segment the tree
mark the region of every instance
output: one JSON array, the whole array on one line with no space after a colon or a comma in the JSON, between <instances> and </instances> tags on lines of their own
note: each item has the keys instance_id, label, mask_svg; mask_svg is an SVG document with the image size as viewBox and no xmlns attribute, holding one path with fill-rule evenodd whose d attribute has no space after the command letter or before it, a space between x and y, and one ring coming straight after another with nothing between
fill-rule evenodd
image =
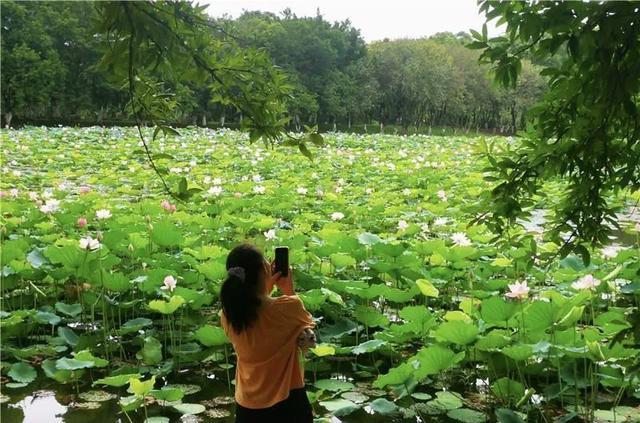
<instances>
[{"instance_id":1,"label":"tree","mask_svg":"<svg viewBox=\"0 0 640 423\"><path fill-rule=\"evenodd\" d=\"M46 15L55 18L52 8L32 10L27 3L9 1L3 2L2 45L1 49L2 59L2 109L5 116L5 121L9 126L14 115L25 115L36 114L51 107L51 101L58 91L58 86L65 77L66 69L62 66L58 52L55 47L55 40L46 30Z\"/></svg>"},{"instance_id":2,"label":"tree","mask_svg":"<svg viewBox=\"0 0 640 423\"><path fill-rule=\"evenodd\" d=\"M305 138L292 136L287 133L286 98L292 92L286 76L273 64L264 52L242 47L220 27L215 25L204 13L204 8L187 2L173 1L112 2L98 2L100 21L99 29L103 35L107 50L99 65L114 79L126 85L129 99L128 108L135 120L148 159L167 191L180 198L187 198L194 192L183 177L177 183L177 194L172 192L153 160L149 145L141 129L143 119L156 127L153 138L159 133L172 134L177 132L168 126L168 119L177 107L174 94L177 86L186 84L205 85L209 87L214 102L237 109L243 116L243 128L249 132L251 143L261 138L268 147L280 144L298 147L303 154L312 157L304 141L322 144L322 138L314 132Z\"/></svg>"},{"instance_id":3,"label":"tree","mask_svg":"<svg viewBox=\"0 0 640 423\"><path fill-rule=\"evenodd\" d=\"M482 50L481 62L495 65L495 78L505 86L515 86L522 67L522 55L527 53L546 65L541 73L548 78L548 90L541 103L531 111L533 129L524 136L517 149L497 156L488 150L493 175L499 182L485 201L491 205L491 212L480 218L500 234L519 217L524 216L534 194L539 193L544 181L557 177L567 180L567 190L553 205L555 218L551 236L561 246L560 253L564 255L573 250L582 254L585 261L589 261L587 246L607 243L611 227L617 227L616 208L609 203L608 196L626 189L634 191L640 187L640 158L638 106L640 86L640 15L636 2L495 2L482 0L479 7L489 20L499 17L499 23L506 24L506 36L488 38L485 25L483 33L473 32L475 40L469 47ZM548 59L564 48L568 53L555 64Z\"/></svg>"},{"instance_id":4,"label":"tree","mask_svg":"<svg viewBox=\"0 0 640 423\"><path fill-rule=\"evenodd\" d=\"M379 117L382 122L400 124L406 133L410 125L419 126L423 121L432 125L442 119L451 103L459 101L461 88L460 75L453 66L452 60L443 46L429 39L384 41L370 45L370 65L381 91Z\"/></svg>"},{"instance_id":5,"label":"tree","mask_svg":"<svg viewBox=\"0 0 640 423\"><path fill-rule=\"evenodd\" d=\"M286 8L279 17L271 13L257 12L246 12L234 21L227 21L229 32L233 34L243 46L262 48L268 52L274 64L281 67L295 83L295 91L301 96L289 102L289 112L295 117L307 118L307 122L333 122L337 120L347 120L350 111L345 108L354 101L351 97L354 76L350 71L365 55L365 44L358 30L352 27L349 21L329 23L320 15L313 17L298 17Z\"/></svg>"}]
</instances>

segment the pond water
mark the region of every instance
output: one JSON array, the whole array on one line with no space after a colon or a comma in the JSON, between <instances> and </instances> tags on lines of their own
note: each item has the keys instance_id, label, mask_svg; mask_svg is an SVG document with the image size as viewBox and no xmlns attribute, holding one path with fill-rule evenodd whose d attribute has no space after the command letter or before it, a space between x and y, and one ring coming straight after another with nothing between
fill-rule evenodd
<instances>
[{"instance_id":1,"label":"pond water","mask_svg":"<svg viewBox=\"0 0 640 423\"><path fill-rule=\"evenodd\" d=\"M618 213L617 216L620 228L613 229L610 237L611 241L608 248L623 248L636 246L638 240L634 229L633 231L625 230L630 227L634 228L636 224L640 224L640 208L635 205L628 205L623 213ZM541 235L544 231L549 219L547 217L550 211L543 209L533 209L530 214L530 219L518 219L518 221L524 228L528 232Z\"/></svg>"},{"instance_id":2,"label":"pond water","mask_svg":"<svg viewBox=\"0 0 640 423\"><path fill-rule=\"evenodd\" d=\"M46 379L41 379L26 387L17 389L4 389L4 393L10 399L1 406L2 423L131 423L126 415L120 411L117 399L102 402L98 409L83 409L73 406L77 402L83 402L76 396L74 385L62 385ZM171 383L195 384L203 388L198 392L186 395L182 402L199 403L207 407L206 412L196 415L181 415L169 407L161 407L156 404L148 404L148 416L164 416L177 423L225 423L234 421L233 391L229 390L223 376L219 378L212 374L207 375L190 372L171 379ZM332 422L351 422L355 423L368 422L376 423L391 422L421 422L420 418L406 419L378 415L361 408L345 417L333 418ZM144 415L141 409L136 413L128 412L133 423L144 422ZM446 417L430 416L429 422L454 422ZM123 396L129 395L125 389L109 388L109 392L117 392ZM80 387L80 393L92 389L88 386ZM320 417L321 407L316 405L316 417Z\"/></svg>"}]
</instances>

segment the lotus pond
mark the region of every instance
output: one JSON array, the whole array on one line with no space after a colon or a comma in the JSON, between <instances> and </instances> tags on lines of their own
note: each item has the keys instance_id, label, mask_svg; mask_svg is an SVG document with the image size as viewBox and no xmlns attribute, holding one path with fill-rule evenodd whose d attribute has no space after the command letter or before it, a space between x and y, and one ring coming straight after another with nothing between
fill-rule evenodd
<instances>
[{"instance_id":1,"label":"lotus pond","mask_svg":"<svg viewBox=\"0 0 640 423\"><path fill-rule=\"evenodd\" d=\"M1 216L1 409L3 422L232 422L234 355L218 321L218 294L228 250L243 239L254 243L270 254L276 245L289 245L296 289L317 321L319 344L303 358L309 396L319 421L566 422L573 421L640 422L640 312L640 243L636 193L610 199L621 207L620 225L610 246L592 252L589 264L579 257L553 258L559 247L545 239L545 211L562 184L549 184L532 210L532 217L497 243L484 226L467 224L478 211L478 197L492 185L483 178L484 159L476 149L479 139L456 137L329 134L312 163L295 151L250 145L247 136L239 132L190 128L173 138L157 139L150 146L160 173L173 190L190 199L183 201L168 197L142 151L135 130L122 128L29 128L2 131Z\"/></svg>"}]
</instances>

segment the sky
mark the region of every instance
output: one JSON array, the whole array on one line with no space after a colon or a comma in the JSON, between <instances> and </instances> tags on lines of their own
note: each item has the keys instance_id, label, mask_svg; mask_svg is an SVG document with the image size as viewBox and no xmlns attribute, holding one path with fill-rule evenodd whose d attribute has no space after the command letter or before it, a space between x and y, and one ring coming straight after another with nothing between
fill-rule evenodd
<instances>
[{"instance_id":1,"label":"sky","mask_svg":"<svg viewBox=\"0 0 640 423\"><path fill-rule=\"evenodd\" d=\"M478 14L477 0L273 0L195 0L200 4L208 4L208 14L217 17L226 14L237 17L245 10L256 10L272 12L277 14L288 7L298 16L315 16L318 8L325 19L332 22L349 19L354 27L360 29L364 39L368 42L390 38L418 38L445 31L454 33L471 29L480 30L485 21L484 16ZM497 35L500 31L489 21L488 28L489 35Z\"/></svg>"}]
</instances>

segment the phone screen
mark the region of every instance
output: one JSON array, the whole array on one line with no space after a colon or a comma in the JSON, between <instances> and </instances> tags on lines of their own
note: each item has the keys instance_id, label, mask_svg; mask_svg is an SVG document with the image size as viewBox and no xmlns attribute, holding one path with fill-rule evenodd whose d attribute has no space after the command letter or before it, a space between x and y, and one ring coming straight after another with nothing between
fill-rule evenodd
<instances>
[{"instance_id":1,"label":"phone screen","mask_svg":"<svg viewBox=\"0 0 640 423\"><path fill-rule=\"evenodd\" d=\"M275 247L275 272L281 272L281 276L288 276L289 260L289 251L288 247Z\"/></svg>"}]
</instances>

